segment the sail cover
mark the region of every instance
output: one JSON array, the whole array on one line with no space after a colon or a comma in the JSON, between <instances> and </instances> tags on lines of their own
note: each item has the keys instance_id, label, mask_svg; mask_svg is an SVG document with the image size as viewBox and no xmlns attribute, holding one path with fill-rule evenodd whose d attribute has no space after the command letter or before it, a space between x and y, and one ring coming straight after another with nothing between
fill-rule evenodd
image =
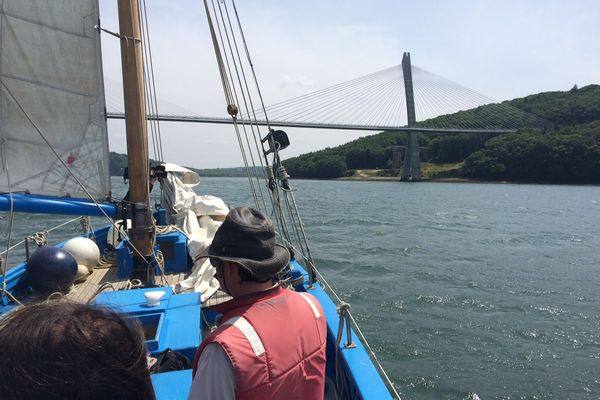
<instances>
[{"instance_id":1,"label":"sail cover","mask_svg":"<svg viewBox=\"0 0 600 400\"><path fill-rule=\"evenodd\" d=\"M0 0L0 121L0 192L21 192L62 197L87 198L88 196L71 174L75 175L95 200L110 194L107 134L99 32L93 27L99 23L99 10L97 0Z\"/></svg>"}]
</instances>

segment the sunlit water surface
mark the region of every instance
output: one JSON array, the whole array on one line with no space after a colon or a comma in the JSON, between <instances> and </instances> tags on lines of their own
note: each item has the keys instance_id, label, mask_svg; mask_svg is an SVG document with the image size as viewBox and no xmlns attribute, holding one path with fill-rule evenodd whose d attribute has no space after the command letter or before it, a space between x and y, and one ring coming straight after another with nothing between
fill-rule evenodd
<instances>
[{"instance_id":1,"label":"sunlit water surface","mask_svg":"<svg viewBox=\"0 0 600 400\"><path fill-rule=\"evenodd\" d=\"M342 299L349 302L361 328L404 399L463 399L470 390L485 399L600 399L600 254L600 187L493 184L429 183L408 184L381 182L295 181L296 196L317 266ZM251 203L247 181L241 178L204 178L197 191L222 197L232 206ZM28 234L54 225L59 217L18 215L11 239L13 243ZM50 239L54 242L73 236L73 230L69 229L50 233ZM113 178L113 192L121 193L124 187L119 179ZM8 220L4 214L1 227L5 244ZM18 250L9 255L14 260L22 256ZM102 218L93 221L100 227Z\"/></svg>"}]
</instances>

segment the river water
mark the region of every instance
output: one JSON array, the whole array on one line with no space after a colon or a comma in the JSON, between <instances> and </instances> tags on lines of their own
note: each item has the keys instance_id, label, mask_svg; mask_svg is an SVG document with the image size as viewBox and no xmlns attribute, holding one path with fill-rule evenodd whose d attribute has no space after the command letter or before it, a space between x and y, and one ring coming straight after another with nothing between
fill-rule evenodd
<instances>
[{"instance_id":1,"label":"river water","mask_svg":"<svg viewBox=\"0 0 600 400\"><path fill-rule=\"evenodd\" d=\"M404 399L461 399L471 390L484 399L600 399L600 231L600 187L451 183L429 183L407 184L387 182L295 181L296 195L317 266L343 299L350 303L362 329ZM222 195L238 204L248 203L245 180L239 179ZM217 192L222 184L235 181L206 178L201 191ZM243 187L243 194L235 195Z\"/></svg>"},{"instance_id":2,"label":"river water","mask_svg":"<svg viewBox=\"0 0 600 400\"><path fill-rule=\"evenodd\" d=\"M456 183L416 183L325 181L295 181L296 197L318 268L344 301L349 302L362 330L404 399L462 399L470 392L475 392L483 399L600 399L600 232L600 187ZM203 178L198 192L221 196L231 205L250 204L247 181L242 178ZM14 236L18 238L39 228L42 223L51 224L54 217L39 217L17 221ZM52 235L54 241L72 235L71 231ZM114 192L122 191L123 185L115 177Z\"/></svg>"}]
</instances>

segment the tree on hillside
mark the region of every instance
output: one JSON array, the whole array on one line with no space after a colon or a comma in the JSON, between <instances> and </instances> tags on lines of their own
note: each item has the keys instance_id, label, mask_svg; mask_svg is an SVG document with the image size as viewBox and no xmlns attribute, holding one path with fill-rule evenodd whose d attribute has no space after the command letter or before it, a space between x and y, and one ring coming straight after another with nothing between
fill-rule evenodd
<instances>
[{"instance_id":1,"label":"tree on hillside","mask_svg":"<svg viewBox=\"0 0 600 400\"><path fill-rule=\"evenodd\" d=\"M467 127L481 124L498 127L520 127L520 132L509 134L477 134L465 133L443 136L438 136L435 132L418 134L419 145L429 149L421 153L421 159L439 163L444 163L465 161L464 176L486 179L557 182L600 182L600 174L598 170L600 138L600 85L588 85L567 91L541 93L496 104L492 104L435 118L419 123L421 127L442 127L446 126ZM357 169L391 168L395 148L406 145L406 133L391 131L360 138L340 146L299 156L284 161L293 177L329 177L342 176L346 168ZM502 112L516 108L523 112ZM533 126L540 130L534 132Z\"/></svg>"},{"instance_id":2,"label":"tree on hillside","mask_svg":"<svg viewBox=\"0 0 600 400\"><path fill-rule=\"evenodd\" d=\"M429 153L431 161L438 163L447 163L460 162L470 155L475 151L483 147L483 136L475 133L464 133L462 134L450 135L437 137L431 140L429 147Z\"/></svg>"},{"instance_id":3,"label":"tree on hillside","mask_svg":"<svg viewBox=\"0 0 600 400\"><path fill-rule=\"evenodd\" d=\"M538 132L525 132L501 136L487 142L484 148L468 157L465 161L464 172L466 176L483 179L565 183L569 182L578 183L587 183L598 182L600 177L600 146L594 138L581 135L544 135Z\"/></svg>"},{"instance_id":4,"label":"tree on hillside","mask_svg":"<svg viewBox=\"0 0 600 400\"><path fill-rule=\"evenodd\" d=\"M345 160L348 168L353 169L375 169L384 167L388 158L385 152L382 148L354 147L346 153Z\"/></svg>"}]
</instances>

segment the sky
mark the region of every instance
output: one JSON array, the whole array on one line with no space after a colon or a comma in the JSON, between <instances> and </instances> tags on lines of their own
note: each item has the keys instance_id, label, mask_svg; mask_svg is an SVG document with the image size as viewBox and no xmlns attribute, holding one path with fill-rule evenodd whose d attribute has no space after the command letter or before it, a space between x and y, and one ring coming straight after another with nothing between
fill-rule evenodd
<instances>
[{"instance_id":1,"label":"sky","mask_svg":"<svg viewBox=\"0 0 600 400\"><path fill-rule=\"evenodd\" d=\"M378 71L401 63L403 52L410 52L412 64L500 101L542 92L600 83L600 1L592 0L436 0L411 1L407 0L309 0L299 1L277 0L237 0L236 3L265 103L273 104ZM226 117L226 105L202 2L198 0L146 0L157 93L159 104L174 104L176 109L204 116ZM233 167L242 165L233 127L207 124L161 123L164 160L197 168ZM344 131L286 128L292 145L280 155L285 158L341 144L371 133ZM120 95L119 83L121 78L119 40L103 33L102 38L104 71L108 100ZM118 32L117 0L100 0L101 22L103 28ZM109 145L111 150L124 153L126 148L123 122L109 121Z\"/></svg>"}]
</instances>

